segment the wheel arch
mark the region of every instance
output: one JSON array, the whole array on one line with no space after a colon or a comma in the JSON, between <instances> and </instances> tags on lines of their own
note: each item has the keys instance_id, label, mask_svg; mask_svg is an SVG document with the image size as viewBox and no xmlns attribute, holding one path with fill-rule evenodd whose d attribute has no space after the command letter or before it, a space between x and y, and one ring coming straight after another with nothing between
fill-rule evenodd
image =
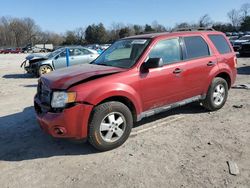
<instances>
[{"instance_id":1,"label":"wheel arch","mask_svg":"<svg viewBox=\"0 0 250 188\"><path fill-rule=\"evenodd\" d=\"M228 89L230 89L232 81L230 76L231 75L226 72L222 72L218 73L215 77L219 77L224 79L224 81L225 79L228 85Z\"/></svg>"},{"instance_id":2,"label":"wheel arch","mask_svg":"<svg viewBox=\"0 0 250 188\"><path fill-rule=\"evenodd\" d=\"M42 63L38 65L38 69L39 68L42 66L49 66L53 71L54 69L53 65L50 64L50 63Z\"/></svg>"},{"instance_id":3,"label":"wheel arch","mask_svg":"<svg viewBox=\"0 0 250 188\"><path fill-rule=\"evenodd\" d=\"M133 118L133 121L136 122L137 120L137 111L135 106L133 102L127 97L119 95L115 96L112 96L104 99L98 102L95 106L97 106L103 103L108 102L114 101L115 102L120 102L127 106L130 110L132 114Z\"/></svg>"}]
</instances>

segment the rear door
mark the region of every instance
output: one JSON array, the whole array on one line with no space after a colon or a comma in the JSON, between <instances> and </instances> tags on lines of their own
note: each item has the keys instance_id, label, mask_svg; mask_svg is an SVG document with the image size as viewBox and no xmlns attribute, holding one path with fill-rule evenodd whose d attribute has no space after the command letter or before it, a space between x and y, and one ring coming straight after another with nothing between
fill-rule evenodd
<instances>
[{"instance_id":1,"label":"rear door","mask_svg":"<svg viewBox=\"0 0 250 188\"><path fill-rule=\"evenodd\" d=\"M236 75L236 67L237 61L235 52L234 52L232 47L230 46L230 42L221 34L209 34L208 36L209 38L212 42L218 52L217 56L218 64L218 65L221 70L225 70L230 71L229 73L231 77L231 84L234 83Z\"/></svg>"},{"instance_id":2,"label":"rear door","mask_svg":"<svg viewBox=\"0 0 250 188\"><path fill-rule=\"evenodd\" d=\"M75 48L70 55L70 60L72 65L82 64L91 62L92 61L91 57L92 53L85 49L79 48Z\"/></svg>"},{"instance_id":3,"label":"rear door","mask_svg":"<svg viewBox=\"0 0 250 188\"><path fill-rule=\"evenodd\" d=\"M184 85L183 83L186 93L186 97L188 98L193 97L199 95L205 94L207 89L209 79L211 73L217 71L218 69L216 55L212 53L212 52L204 37L201 35L196 35L192 36L182 37L183 43L184 55L184 59L186 63L186 68L184 73L183 71L183 78Z\"/></svg>"}]
</instances>

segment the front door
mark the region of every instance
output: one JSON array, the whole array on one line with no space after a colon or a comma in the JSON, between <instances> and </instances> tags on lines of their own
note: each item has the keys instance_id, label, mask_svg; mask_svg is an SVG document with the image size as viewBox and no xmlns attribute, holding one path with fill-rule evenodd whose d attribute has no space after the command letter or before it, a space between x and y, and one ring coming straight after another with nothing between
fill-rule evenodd
<instances>
[{"instance_id":1,"label":"front door","mask_svg":"<svg viewBox=\"0 0 250 188\"><path fill-rule=\"evenodd\" d=\"M53 64L55 68L55 70L58 69L62 68L67 66L66 61L66 51L65 49L58 55L57 55L53 61Z\"/></svg>"},{"instance_id":2,"label":"front door","mask_svg":"<svg viewBox=\"0 0 250 188\"><path fill-rule=\"evenodd\" d=\"M141 96L143 103L143 111L145 111L182 100L186 98L185 94L184 83L184 79L183 75L186 69L186 62L182 62L182 52L180 44L180 38L170 38L172 39L167 39L159 41L152 49L149 54L149 58L162 58L165 66L157 68L150 69L146 72L140 73L140 78Z\"/></svg>"}]
</instances>

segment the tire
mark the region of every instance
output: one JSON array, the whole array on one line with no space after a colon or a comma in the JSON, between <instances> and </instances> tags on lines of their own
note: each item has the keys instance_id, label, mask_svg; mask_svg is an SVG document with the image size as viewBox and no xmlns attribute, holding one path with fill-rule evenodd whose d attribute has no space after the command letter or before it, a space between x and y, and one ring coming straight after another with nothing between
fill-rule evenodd
<instances>
[{"instance_id":1,"label":"tire","mask_svg":"<svg viewBox=\"0 0 250 188\"><path fill-rule=\"evenodd\" d=\"M52 71L52 70L51 66L47 65L43 65L39 67L38 74L39 77L43 75L44 74L46 74Z\"/></svg>"},{"instance_id":2,"label":"tire","mask_svg":"<svg viewBox=\"0 0 250 188\"><path fill-rule=\"evenodd\" d=\"M131 112L127 106L120 102L106 102L95 107L92 114L89 125L89 133L88 140L97 150L102 151L106 151L111 150L120 146L127 140L130 134L133 124L133 120Z\"/></svg>"},{"instance_id":3,"label":"tire","mask_svg":"<svg viewBox=\"0 0 250 188\"><path fill-rule=\"evenodd\" d=\"M210 86L209 87L206 97L202 102L202 104L207 110L211 111L215 111L223 107L227 99L228 95L228 86L227 82L223 78L217 77L215 78L214 78Z\"/></svg>"}]
</instances>

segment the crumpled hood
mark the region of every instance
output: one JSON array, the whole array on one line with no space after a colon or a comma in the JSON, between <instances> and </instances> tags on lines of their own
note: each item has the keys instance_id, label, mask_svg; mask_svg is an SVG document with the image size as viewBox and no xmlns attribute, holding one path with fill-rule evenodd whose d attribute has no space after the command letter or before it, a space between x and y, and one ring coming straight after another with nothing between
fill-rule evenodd
<instances>
[{"instance_id":1,"label":"crumpled hood","mask_svg":"<svg viewBox=\"0 0 250 188\"><path fill-rule=\"evenodd\" d=\"M44 60L49 59L47 57L42 55L36 54L30 54L32 55L28 55L25 59L30 61L31 60L39 60L37 59L41 60Z\"/></svg>"},{"instance_id":2,"label":"crumpled hood","mask_svg":"<svg viewBox=\"0 0 250 188\"><path fill-rule=\"evenodd\" d=\"M93 77L104 75L121 72L125 71L127 69L125 69L114 67L97 65L93 64L81 64L83 65L79 65L61 69L52 72L42 76L41 80L45 85L51 89L57 89L61 90L67 89L72 85L90 78Z\"/></svg>"}]
</instances>

